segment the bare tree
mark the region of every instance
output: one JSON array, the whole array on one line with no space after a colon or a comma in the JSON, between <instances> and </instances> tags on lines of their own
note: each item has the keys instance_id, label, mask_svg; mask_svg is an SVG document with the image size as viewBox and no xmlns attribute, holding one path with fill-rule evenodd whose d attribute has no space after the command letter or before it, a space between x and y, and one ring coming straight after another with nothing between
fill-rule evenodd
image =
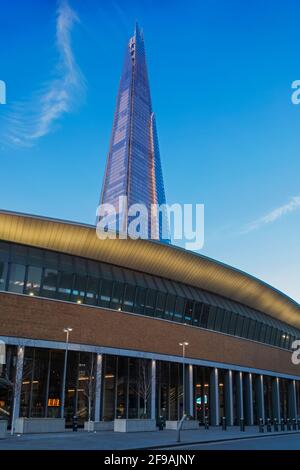
<instances>
[{"instance_id":1,"label":"bare tree","mask_svg":"<svg viewBox=\"0 0 300 470\"><path fill-rule=\"evenodd\" d=\"M147 419L147 412L148 404L151 393L151 383L150 362L144 358L139 361L139 368L136 386L136 392L139 398L143 399L143 417Z\"/></svg>"},{"instance_id":2,"label":"bare tree","mask_svg":"<svg viewBox=\"0 0 300 470\"><path fill-rule=\"evenodd\" d=\"M83 386L84 391L83 393L87 399L88 405L88 431L90 431L90 424L92 420L92 405L94 398L95 393L94 386L94 355L92 352L89 366L87 379L84 383L84 388Z\"/></svg>"}]
</instances>

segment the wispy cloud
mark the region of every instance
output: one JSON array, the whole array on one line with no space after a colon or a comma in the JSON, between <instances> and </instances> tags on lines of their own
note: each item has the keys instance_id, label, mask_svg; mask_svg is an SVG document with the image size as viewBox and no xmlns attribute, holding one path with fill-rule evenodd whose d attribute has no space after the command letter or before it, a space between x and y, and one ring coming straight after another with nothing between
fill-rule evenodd
<instances>
[{"instance_id":1,"label":"wispy cloud","mask_svg":"<svg viewBox=\"0 0 300 470\"><path fill-rule=\"evenodd\" d=\"M300 196L296 196L291 198L289 202L273 210L264 216L258 219L251 223L247 224L241 232L242 234L246 234L252 231L257 230L264 226L272 223L284 216L295 211L300 209Z\"/></svg>"},{"instance_id":2,"label":"wispy cloud","mask_svg":"<svg viewBox=\"0 0 300 470\"><path fill-rule=\"evenodd\" d=\"M76 13L70 6L68 0L59 0L57 5L56 30L56 41L59 57L53 74L53 78L34 92L33 96L29 99L16 103L12 104L6 117L4 141L9 144L16 146L32 146L41 138L52 132L59 120L66 114L73 110L79 99L83 97L85 89L85 81L81 71L76 62L72 48L71 37L74 25L80 21Z\"/></svg>"}]
</instances>

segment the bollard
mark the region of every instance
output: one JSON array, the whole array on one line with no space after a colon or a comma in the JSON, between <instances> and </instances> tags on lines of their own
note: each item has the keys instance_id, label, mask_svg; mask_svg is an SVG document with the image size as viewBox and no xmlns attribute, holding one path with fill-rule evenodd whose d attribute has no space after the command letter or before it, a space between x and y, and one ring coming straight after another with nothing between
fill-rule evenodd
<instances>
[{"instance_id":1,"label":"bollard","mask_svg":"<svg viewBox=\"0 0 300 470\"><path fill-rule=\"evenodd\" d=\"M269 419L268 417L267 422L267 432L271 432L272 430L270 417Z\"/></svg>"},{"instance_id":2,"label":"bollard","mask_svg":"<svg viewBox=\"0 0 300 470\"><path fill-rule=\"evenodd\" d=\"M283 418L281 418L281 431L285 431L285 423Z\"/></svg>"},{"instance_id":3,"label":"bollard","mask_svg":"<svg viewBox=\"0 0 300 470\"><path fill-rule=\"evenodd\" d=\"M222 430L225 431L227 430L227 426L226 417L223 416L222 419Z\"/></svg>"},{"instance_id":4,"label":"bollard","mask_svg":"<svg viewBox=\"0 0 300 470\"><path fill-rule=\"evenodd\" d=\"M264 428L263 419L261 418L259 418L259 432L262 433L264 432Z\"/></svg>"},{"instance_id":5,"label":"bollard","mask_svg":"<svg viewBox=\"0 0 300 470\"><path fill-rule=\"evenodd\" d=\"M244 419L242 418L240 418L240 430L241 432L245 432L245 426Z\"/></svg>"},{"instance_id":6,"label":"bollard","mask_svg":"<svg viewBox=\"0 0 300 470\"><path fill-rule=\"evenodd\" d=\"M208 430L209 429L209 425L208 418L206 415L204 419L204 424L205 430Z\"/></svg>"},{"instance_id":7,"label":"bollard","mask_svg":"<svg viewBox=\"0 0 300 470\"><path fill-rule=\"evenodd\" d=\"M73 432L77 432L78 430L78 419L76 415L74 415L72 419L72 428Z\"/></svg>"},{"instance_id":8,"label":"bollard","mask_svg":"<svg viewBox=\"0 0 300 470\"><path fill-rule=\"evenodd\" d=\"M291 431L291 423L289 418L287 418L287 431Z\"/></svg>"},{"instance_id":9,"label":"bollard","mask_svg":"<svg viewBox=\"0 0 300 470\"><path fill-rule=\"evenodd\" d=\"M278 422L277 418L274 418L274 432L278 432L279 428L278 430Z\"/></svg>"},{"instance_id":10,"label":"bollard","mask_svg":"<svg viewBox=\"0 0 300 470\"><path fill-rule=\"evenodd\" d=\"M292 422L293 420L293 430L296 431L297 429L297 423L295 418L293 418Z\"/></svg>"}]
</instances>

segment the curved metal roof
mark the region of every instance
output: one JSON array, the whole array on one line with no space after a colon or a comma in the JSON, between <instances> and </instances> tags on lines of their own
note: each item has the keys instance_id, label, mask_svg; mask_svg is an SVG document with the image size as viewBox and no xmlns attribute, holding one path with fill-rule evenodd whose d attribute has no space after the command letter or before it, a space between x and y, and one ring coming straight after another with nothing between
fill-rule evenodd
<instances>
[{"instance_id":1,"label":"curved metal roof","mask_svg":"<svg viewBox=\"0 0 300 470\"><path fill-rule=\"evenodd\" d=\"M65 253L104 262L163 277L205 290L225 297L257 310L296 327L300 329L300 305L289 297L262 281L246 273L204 256L169 245L147 240L99 240L94 226L35 216L4 211L0 211L0 240L9 241Z\"/></svg>"}]
</instances>

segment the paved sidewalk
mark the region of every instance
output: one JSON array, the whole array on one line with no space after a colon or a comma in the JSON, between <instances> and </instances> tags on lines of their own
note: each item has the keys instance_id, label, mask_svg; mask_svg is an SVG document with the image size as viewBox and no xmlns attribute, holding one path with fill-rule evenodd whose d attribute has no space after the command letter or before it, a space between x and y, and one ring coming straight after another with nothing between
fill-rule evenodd
<instances>
[{"instance_id":1,"label":"paved sidewalk","mask_svg":"<svg viewBox=\"0 0 300 470\"><path fill-rule=\"evenodd\" d=\"M101 431L96 433L89 433L82 431L75 433L70 432L50 434L35 434L8 436L7 438L0 440L0 450L93 450L128 450L153 448L154 449L173 447L177 445L177 431L163 430L165 431L130 433L118 433ZM233 427L225 431L212 427L208 430L201 429L190 431L181 431L181 445L185 445L199 443L205 443L218 442L256 437L259 438L282 435L300 434L300 431L278 432L266 433L259 433L257 427L248 427L245 432L241 432L238 427Z\"/></svg>"}]
</instances>

